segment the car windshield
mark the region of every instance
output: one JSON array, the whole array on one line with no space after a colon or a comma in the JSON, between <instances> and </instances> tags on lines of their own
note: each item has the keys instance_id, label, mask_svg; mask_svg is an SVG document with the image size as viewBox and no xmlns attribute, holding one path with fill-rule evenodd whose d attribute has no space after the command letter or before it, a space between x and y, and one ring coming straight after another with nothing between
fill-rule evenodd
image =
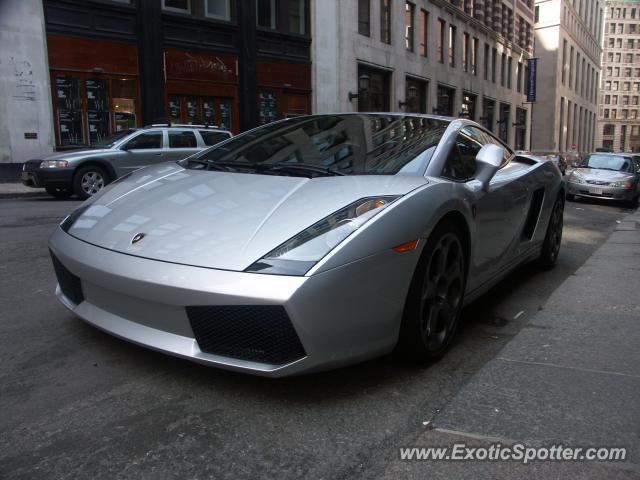
<instances>
[{"instance_id":1,"label":"car windshield","mask_svg":"<svg viewBox=\"0 0 640 480\"><path fill-rule=\"evenodd\" d=\"M110 148L116 143L125 137L138 130L136 129L126 129L106 137L96 142L92 142L91 147L94 148Z\"/></svg>"},{"instance_id":2,"label":"car windshield","mask_svg":"<svg viewBox=\"0 0 640 480\"><path fill-rule=\"evenodd\" d=\"M307 176L340 175L422 175L437 145L448 125L447 121L417 116L399 116L380 114L345 114L298 117L270 124L234 137L220 146L215 146L180 162L187 168L197 168L255 173Z\"/></svg>"},{"instance_id":3,"label":"car windshield","mask_svg":"<svg viewBox=\"0 0 640 480\"><path fill-rule=\"evenodd\" d=\"M580 166L586 168L590 168L610 170L627 172L631 171L631 159L627 157L615 155L608 155L592 154L585 159Z\"/></svg>"}]
</instances>

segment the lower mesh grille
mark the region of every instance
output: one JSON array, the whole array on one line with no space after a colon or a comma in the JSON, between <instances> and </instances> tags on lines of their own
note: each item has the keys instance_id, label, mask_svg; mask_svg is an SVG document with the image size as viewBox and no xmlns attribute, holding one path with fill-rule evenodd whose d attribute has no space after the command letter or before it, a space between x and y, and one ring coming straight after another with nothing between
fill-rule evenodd
<instances>
[{"instance_id":1,"label":"lower mesh grille","mask_svg":"<svg viewBox=\"0 0 640 480\"><path fill-rule=\"evenodd\" d=\"M203 352L221 355L239 359L277 365L289 363L305 356L305 351L283 306L265 305L261 306L194 306L185 308L198 345Z\"/></svg>"},{"instance_id":2,"label":"lower mesh grille","mask_svg":"<svg viewBox=\"0 0 640 480\"><path fill-rule=\"evenodd\" d=\"M80 279L69 271L55 256L52 252L50 252L59 286L65 296L76 305L80 304L84 299Z\"/></svg>"}]
</instances>

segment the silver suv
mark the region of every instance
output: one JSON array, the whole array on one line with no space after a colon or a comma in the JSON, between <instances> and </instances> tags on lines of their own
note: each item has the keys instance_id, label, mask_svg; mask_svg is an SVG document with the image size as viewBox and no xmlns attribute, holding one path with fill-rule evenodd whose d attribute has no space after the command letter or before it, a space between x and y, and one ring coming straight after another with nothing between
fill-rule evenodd
<instances>
[{"instance_id":1,"label":"silver suv","mask_svg":"<svg viewBox=\"0 0 640 480\"><path fill-rule=\"evenodd\" d=\"M132 129L121 132L92 145L90 149L67 151L41 159L28 161L23 165L22 183L33 188L44 188L51 195L57 198L67 198L74 194L83 199L91 197L112 181L136 169L160 162L180 160L231 137L230 131L202 126L186 125L176 126L152 125L141 129Z\"/></svg>"}]
</instances>

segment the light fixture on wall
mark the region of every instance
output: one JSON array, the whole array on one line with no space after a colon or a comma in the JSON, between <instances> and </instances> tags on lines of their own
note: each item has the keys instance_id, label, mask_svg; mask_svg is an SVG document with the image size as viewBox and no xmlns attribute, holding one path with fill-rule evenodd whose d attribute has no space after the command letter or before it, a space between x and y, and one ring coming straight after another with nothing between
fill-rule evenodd
<instances>
[{"instance_id":1,"label":"light fixture on wall","mask_svg":"<svg viewBox=\"0 0 640 480\"><path fill-rule=\"evenodd\" d=\"M366 95L368 92L370 84L370 77L365 74L359 76L358 81L358 93L353 93L349 92L348 96L350 103L354 98L358 98L360 94L361 95Z\"/></svg>"},{"instance_id":2,"label":"light fixture on wall","mask_svg":"<svg viewBox=\"0 0 640 480\"><path fill-rule=\"evenodd\" d=\"M399 107L402 108L406 106L413 107L414 104L417 98L418 91L417 87L412 85L413 86L408 87L407 89L406 96L406 100L405 102L401 101L399 101Z\"/></svg>"}]
</instances>

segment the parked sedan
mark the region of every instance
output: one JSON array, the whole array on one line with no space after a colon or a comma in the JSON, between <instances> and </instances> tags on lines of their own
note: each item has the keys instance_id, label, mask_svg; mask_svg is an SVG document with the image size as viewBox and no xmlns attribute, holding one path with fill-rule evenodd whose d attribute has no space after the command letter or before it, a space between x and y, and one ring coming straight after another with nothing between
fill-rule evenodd
<instances>
[{"instance_id":1,"label":"parked sedan","mask_svg":"<svg viewBox=\"0 0 640 480\"><path fill-rule=\"evenodd\" d=\"M66 198L74 194L84 199L96 194L109 183L126 174L142 167L170 160L179 160L231 137L231 133L225 130L193 126L167 127L152 126L147 128L126 130L95 144L89 149L69 151L50 156L42 160L28 160L23 166L22 183L28 187L43 188L51 195L58 198Z\"/></svg>"},{"instance_id":2,"label":"parked sedan","mask_svg":"<svg viewBox=\"0 0 640 480\"><path fill-rule=\"evenodd\" d=\"M397 350L420 361L436 361L452 343L463 305L477 298L519 264L535 260L545 269L555 266L561 244L565 193L559 170L548 160L531 156L520 156L478 124L468 120L384 113L305 116L276 122L245 133L180 162L167 163L139 170L90 199L65 219L55 231L49 244L58 281L56 295L67 308L97 328L135 343L212 366L268 376L283 376L337 367Z\"/></svg>"},{"instance_id":3,"label":"parked sedan","mask_svg":"<svg viewBox=\"0 0 640 480\"><path fill-rule=\"evenodd\" d=\"M604 153L592 153L585 158L569 176L568 181L567 198L572 201L576 196L623 201L633 205L637 203L640 192L640 165L638 161L638 156L628 154Z\"/></svg>"}]
</instances>

